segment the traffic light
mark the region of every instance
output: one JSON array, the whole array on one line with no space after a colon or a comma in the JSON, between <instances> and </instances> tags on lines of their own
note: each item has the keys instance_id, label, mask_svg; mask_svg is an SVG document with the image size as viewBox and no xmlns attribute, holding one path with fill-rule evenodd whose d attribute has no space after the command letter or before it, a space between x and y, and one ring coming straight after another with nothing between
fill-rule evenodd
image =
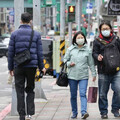
<instances>
[{"instance_id":1,"label":"traffic light","mask_svg":"<svg viewBox=\"0 0 120 120\"><path fill-rule=\"evenodd\" d=\"M74 22L75 20L75 6L74 5L70 5L69 7L68 5L68 22Z\"/></svg>"}]
</instances>

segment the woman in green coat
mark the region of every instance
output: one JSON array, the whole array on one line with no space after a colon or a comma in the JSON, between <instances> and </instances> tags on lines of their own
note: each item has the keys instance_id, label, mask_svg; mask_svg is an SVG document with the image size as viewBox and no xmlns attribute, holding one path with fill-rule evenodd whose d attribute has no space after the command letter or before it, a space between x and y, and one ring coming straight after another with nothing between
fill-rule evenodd
<instances>
[{"instance_id":1,"label":"woman in green coat","mask_svg":"<svg viewBox=\"0 0 120 120\"><path fill-rule=\"evenodd\" d=\"M89 115L87 112L87 103L86 92L88 84L89 72L89 67L92 73L93 79L94 82L96 79L96 74L95 67L92 55L92 51L91 50L87 45L87 41L85 35L80 31L76 33L73 38L72 44L67 50L64 58L64 62L67 62L68 71L69 87L70 85L71 100L70 98L71 102L72 112L73 114L71 118L73 119L77 118L78 111L77 108L77 90L79 85L79 90L81 102L81 117L82 119L86 119Z\"/></svg>"}]
</instances>

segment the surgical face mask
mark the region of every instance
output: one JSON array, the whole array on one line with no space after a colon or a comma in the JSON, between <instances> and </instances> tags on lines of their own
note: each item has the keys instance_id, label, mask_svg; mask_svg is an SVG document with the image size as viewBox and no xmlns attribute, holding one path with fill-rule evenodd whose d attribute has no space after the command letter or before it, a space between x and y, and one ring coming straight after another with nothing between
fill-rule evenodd
<instances>
[{"instance_id":1,"label":"surgical face mask","mask_svg":"<svg viewBox=\"0 0 120 120\"><path fill-rule=\"evenodd\" d=\"M110 35L110 30L102 30L101 32L104 37L109 37Z\"/></svg>"},{"instance_id":2,"label":"surgical face mask","mask_svg":"<svg viewBox=\"0 0 120 120\"><path fill-rule=\"evenodd\" d=\"M76 43L79 45L83 45L85 43L85 39L84 38L82 39L76 39Z\"/></svg>"}]
</instances>

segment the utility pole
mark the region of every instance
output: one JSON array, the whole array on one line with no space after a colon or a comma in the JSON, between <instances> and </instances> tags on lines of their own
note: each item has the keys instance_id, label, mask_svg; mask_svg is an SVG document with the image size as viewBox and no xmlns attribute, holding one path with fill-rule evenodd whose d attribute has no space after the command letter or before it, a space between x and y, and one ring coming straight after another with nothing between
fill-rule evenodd
<instances>
[{"instance_id":1,"label":"utility pole","mask_svg":"<svg viewBox=\"0 0 120 120\"><path fill-rule=\"evenodd\" d=\"M61 40L65 40L65 0L60 0L60 34Z\"/></svg>"},{"instance_id":2,"label":"utility pole","mask_svg":"<svg viewBox=\"0 0 120 120\"><path fill-rule=\"evenodd\" d=\"M33 0L33 28L38 31L41 32L41 9L40 4L41 6L41 0Z\"/></svg>"},{"instance_id":3,"label":"utility pole","mask_svg":"<svg viewBox=\"0 0 120 120\"><path fill-rule=\"evenodd\" d=\"M78 31L82 30L81 29L82 17L81 18L82 14L82 0L77 0L76 5L77 3L78 13L77 21L78 25Z\"/></svg>"},{"instance_id":4,"label":"utility pole","mask_svg":"<svg viewBox=\"0 0 120 120\"><path fill-rule=\"evenodd\" d=\"M33 0L33 29L39 31L37 32L41 32L41 6L40 8L41 4L41 0ZM41 80L36 82L35 83L35 98L42 98L46 100L47 100L47 99L41 86Z\"/></svg>"},{"instance_id":5,"label":"utility pole","mask_svg":"<svg viewBox=\"0 0 120 120\"><path fill-rule=\"evenodd\" d=\"M53 10L53 25L55 31L56 25L56 7L54 5Z\"/></svg>"},{"instance_id":6,"label":"utility pole","mask_svg":"<svg viewBox=\"0 0 120 120\"><path fill-rule=\"evenodd\" d=\"M100 19L100 8L101 4L100 0L96 0L97 8L97 19L98 27L99 29Z\"/></svg>"},{"instance_id":7,"label":"utility pole","mask_svg":"<svg viewBox=\"0 0 120 120\"><path fill-rule=\"evenodd\" d=\"M64 65L63 64L63 57L65 54L65 0L60 0L60 66Z\"/></svg>"},{"instance_id":8,"label":"utility pole","mask_svg":"<svg viewBox=\"0 0 120 120\"><path fill-rule=\"evenodd\" d=\"M17 1L19 0L14 0L14 4L15 16L15 21L14 26L15 24L15 30L19 28L20 24L21 16L22 13L24 13L24 0L21 0Z\"/></svg>"},{"instance_id":9,"label":"utility pole","mask_svg":"<svg viewBox=\"0 0 120 120\"><path fill-rule=\"evenodd\" d=\"M24 13L24 0L21 0L17 1L19 0L14 0L14 4L15 16L15 21L14 26L15 24L15 29L16 31L19 27L20 26L21 14ZM13 116L18 115L17 108L17 99L15 86L15 82L13 82L12 85L12 98L11 111L11 115Z\"/></svg>"},{"instance_id":10,"label":"utility pole","mask_svg":"<svg viewBox=\"0 0 120 120\"><path fill-rule=\"evenodd\" d=\"M120 16L117 16L117 20L118 28L118 36L120 36Z\"/></svg>"},{"instance_id":11,"label":"utility pole","mask_svg":"<svg viewBox=\"0 0 120 120\"><path fill-rule=\"evenodd\" d=\"M68 28L69 40L69 45L73 44L72 43L72 22L69 22L68 24ZM68 3L71 3L72 1L73 0L69 0Z\"/></svg>"},{"instance_id":12,"label":"utility pole","mask_svg":"<svg viewBox=\"0 0 120 120\"><path fill-rule=\"evenodd\" d=\"M88 38L90 38L90 33L91 29L90 22L90 13L88 13ZM88 3L90 3L90 0L88 0ZM99 1L100 0L98 0L98 1Z\"/></svg>"}]
</instances>

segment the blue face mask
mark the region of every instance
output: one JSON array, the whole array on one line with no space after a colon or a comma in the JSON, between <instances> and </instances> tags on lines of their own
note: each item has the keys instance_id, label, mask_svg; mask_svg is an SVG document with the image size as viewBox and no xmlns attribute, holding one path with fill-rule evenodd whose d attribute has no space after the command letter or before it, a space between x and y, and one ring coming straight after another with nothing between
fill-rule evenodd
<instances>
[{"instance_id":1,"label":"blue face mask","mask_svg":"<svg viewBox=\"0 0 120 120\"><path fill-rule=\"evenodd\" d=\"M110 35L110 30L102 30L101 32L104 37L109 37Z\"/></svg>"}]
</instances>

